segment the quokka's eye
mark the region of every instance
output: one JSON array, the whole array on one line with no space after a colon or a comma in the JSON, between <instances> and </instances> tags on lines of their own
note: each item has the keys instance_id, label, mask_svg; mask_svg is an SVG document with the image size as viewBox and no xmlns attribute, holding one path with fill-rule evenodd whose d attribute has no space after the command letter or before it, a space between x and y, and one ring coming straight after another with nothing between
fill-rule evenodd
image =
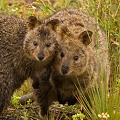
<instances>
[{"instance_id":1,"label":"quokka's eye","mask_svg":"<svg viewBox=\"0 0 120 120\"><path fill-rule=\"evenodd\" d=\"M38 44L35 40L33 43L34 46L37 46Z\"/></svg>"},{"instance_id":2,"label":"quokka's eye","mask_svg":"<svg viewBox=\"0 0 120 120\"><path fill-rule=\"evenodd\" d=\"M59 55L62 57L64 57L64 53L63 52Z\"/></svg>"},{"instance_id":3,"label":"quokka's eye","mask_svg":"<svg viewBox=\"0 0 120 120\"><path fill-rule=\"evenodd\" d=\"M51 43L47 43L46 46L46 47L50 47L51 45Z\"/></svg>"},{"instance_id":4,"label":"quokka's eye","mask_svg":"<svg viewBox=\"0 0 120 120\"><path fill-rule=\"evenodd\" d=\"M74 59L76 62L78 60L78 56L75 56Z\"/></svg>"}]
</instances>

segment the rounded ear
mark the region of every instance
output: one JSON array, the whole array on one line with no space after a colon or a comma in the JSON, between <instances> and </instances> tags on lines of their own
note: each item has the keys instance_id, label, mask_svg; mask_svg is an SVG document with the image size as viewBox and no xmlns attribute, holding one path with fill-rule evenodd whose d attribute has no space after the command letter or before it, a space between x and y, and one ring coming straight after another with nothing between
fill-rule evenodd
<instances>
[{"instance_id":1,"label":"rounded ear","mask_svg":"<svg viewBox=\"0 0 120 120\"><path fill-rule=\"evenodd\" d=\"M87 45L86 46L90 44L92 40L92 36L93 32L88 30L89 31L84 31L79 35L79 39L82 40L83 44Z\"/></svg>"},{"instance_id":2,"label":"rounded ear","mask_svg":"<svg viewBox=\"0 0 120 120\"><path fill-rule=\"evenodd\" d=\"M61 26L60 31L61 38L62 37L68 36L68 37L72 36L72 35L68 28L66 27L68 26Z\"/></svg>"},{"instance_id":3,"label":"rounded ear","mask_svg":"<svg viewBox=\"0 0 120 120\"><path fill-rule=\"evenodd\" d=\"M30 16L28 19L28 23L27 21L28 25L28 30L32 30L33 29L37 26L41 24L42 21L38 20L35 16Z\"/></svg>"},{"instance_id":4,"label":"rounded ear","mask_svg":"<svg viewBox=\"0 0 120 120\"><path fill-rule=\"evenodd\" d=\"M57 26L61 23L60 22L58 19L54 19L49 21L45 24L48 26L53 30L56 31Z\"/></svg>"},{"instance_id":5,"label":"rounded ear","mask_svg":"<svg viewBox=\"0 0 120 120\"><path fill-rule=\"evenodd\" d=\"M68 28L66 27L68 26L62 26L61 29L61 34L66 35L70 35L71 34Z\"/></svg>"}]
</instances>

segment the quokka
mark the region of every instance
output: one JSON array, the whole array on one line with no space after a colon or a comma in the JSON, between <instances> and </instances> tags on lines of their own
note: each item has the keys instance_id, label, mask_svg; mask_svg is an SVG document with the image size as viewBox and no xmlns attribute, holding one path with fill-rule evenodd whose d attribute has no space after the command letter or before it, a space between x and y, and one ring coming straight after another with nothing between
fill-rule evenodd
<instances>
[{"instance_id":1,"label":"quokka","mask_svg":"<svg viewBox=\"0 0 120 120\"><path fill-rule=\"evenodd\" d=\"M76 86L79 87L79 84L80 85L85 95L89 102L89 98L87 92L87 91L91 89L99 79L99 75L101 72L101 74L105 73L106 74L106 78L108 81L110 72L109 63L107 49L107 40L105 34L96 21L96 20L83 12L73 9L65 9L57 12L53 14L47 18L45 20L46 24L49 21L58 19L60 21L60 25L56 27L55 31L58 35L59 39L57 39L57 44L58 42L56 53L53 64L51 68L51 72L50 79L46 82L47 84L46 85L44 81L45 87L42 82L41 85L39 85L40 89L37 89L36 99L38 103L40 108L40 112L39 113L41 118L45 118L44 117L47 113L47 111L52 102L58 100L59 102L60 103L65 104L67 101L69 105L71 105L75 104L77 100L75 96L78 95ZM40 86L44 87L46 89L41 89L41 87ZM47 85L49 86L47 89Z\"/></svg>"},{"instance_id":2,"label":"quokka","mask_svg":"<svg viewBox=\"0 0 120 120\"><path fill-rule=\"evenodd\" d=\"M37 79L42 79L44 80L49 79L49 68L47 71L47 67L48 69L50 64L51 63L55 53L55 49L56 33L52 29L57 25L59 21L57 20L52 20L48 22L44 23L43 21L39 20L38 21L36 17L32 16L29 16L28 21L15 17L17 16L9 15L0 15L0 115L5 107L6 109L6 107L9 102L11 97L15 90L19 88L28 77L32 78L35 82L36 84ZM38 78L37 75L39 73L41 77ZM33 83L33 87L37 87Z\"/></svg>"}]
</instances>

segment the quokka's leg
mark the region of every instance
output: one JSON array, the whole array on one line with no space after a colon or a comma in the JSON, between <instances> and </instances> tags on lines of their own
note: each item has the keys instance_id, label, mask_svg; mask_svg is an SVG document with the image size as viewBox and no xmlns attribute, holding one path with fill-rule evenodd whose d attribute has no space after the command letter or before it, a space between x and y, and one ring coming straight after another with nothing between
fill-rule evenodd
<instances>
[{"instance_id":1,"label":"quokka's leg","mask_svg":"<svg viewBox=\"0 0 120 120\"><path fill-rule=\"evenodd\" d=\"M9 80L8 78L9 82L4 78L2 78L2 81L0 78L0 115L4 109L5 107L6 109L7 105L9 102L14 91L13 84L12 86L13 82L10 82L10 78Z\"/></svg>"},{"instance_id":2,"label":"quokka's leg","mask_svg":"<svg viewBox=\"0 0 120 120\"><path fill-rule=\"evenodd\" d=\"M51 85L50 81L43 81L39 82L39 89L35 89L33 90L34 94L33 92L36 102L38 103L40 111L39 109L39 115L41 119L44 119L47 114L49 106L54 102L52 101L56 101L56 94L54 90L52 85Z\"/></svg>"}]
</instances>

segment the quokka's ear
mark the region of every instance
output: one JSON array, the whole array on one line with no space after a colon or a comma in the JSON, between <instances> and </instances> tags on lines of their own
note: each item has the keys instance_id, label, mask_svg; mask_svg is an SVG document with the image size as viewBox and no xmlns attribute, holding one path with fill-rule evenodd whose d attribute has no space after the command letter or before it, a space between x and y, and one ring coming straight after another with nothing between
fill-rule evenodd
<instances>
[{"instance_id":1,"label":"quokka's ear","mask_svg":"<svg viewBox=\"0 0 120 120\"><path fill-rule=\"evenodd\" d=\"M87 45L86 46L90 44L92 40L92 36L93 32L88 30L89 31L84 31L79 35L79 39L82 40L83 44Z\"/></svg>"},{"instance_id":2,"label":"quokka's ear","mask_svg":"<svg viewBox=\"0 0 120 120\"><path fill-rule=\"evenodd\" d=\"M71 34L68 28L66 27L68 26L62 26L61 29L61 34L68 35L70 35Z\"/></svg>"},{"instance_id":3,"label":"quokka's ear","mask_svg":"<svg viewBox=\"0 0 120 120\"><path fill-rule=\"evenodd\" d=\"M54 19L49 21L45 24L48 26L53 30L56 31L57 26L61 23L60 22L58 19Z\"/></svg>"},{"instance_id":4,"label":"quokka's ear","mask_svg":"<svg viewBox=\"0 0 120 120\"><path fill-rule=\"evenodd\" d=\"M32 30L33 29L37 26L41 24L41 21L39 20L34 16L30 16L28 19L28 23L27 21L28 25L28 30Z\"/></svg>"},{"instance_id":5,"label":"quokka's ear","mask_svg":"<svg viewBox=\"0 0 120 120\"><path fill-rule=\"evenodd\" d=\"M68 26L62 26L60 32L60 34L62 37L67 36L69 37L72 36L72 35L68 28L66 27Z\"/></svg>"}]
</instances>

